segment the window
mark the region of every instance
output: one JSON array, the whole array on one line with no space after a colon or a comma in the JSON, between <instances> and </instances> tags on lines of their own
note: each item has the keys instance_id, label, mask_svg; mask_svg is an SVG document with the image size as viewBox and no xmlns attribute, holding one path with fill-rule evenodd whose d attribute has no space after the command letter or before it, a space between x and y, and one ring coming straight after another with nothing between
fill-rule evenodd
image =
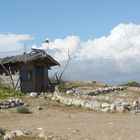
<instances>
[{"instance_id":1,"label":"window","mask_svg":"<svg viewBox=\"0 0 140 140\"><path fill-rule=\"evenodd\" d=\"M21 74L21 80L26 81L31 81L32 79L32 72L30 71L22 71Z\"/></svg>"}]
</instances>

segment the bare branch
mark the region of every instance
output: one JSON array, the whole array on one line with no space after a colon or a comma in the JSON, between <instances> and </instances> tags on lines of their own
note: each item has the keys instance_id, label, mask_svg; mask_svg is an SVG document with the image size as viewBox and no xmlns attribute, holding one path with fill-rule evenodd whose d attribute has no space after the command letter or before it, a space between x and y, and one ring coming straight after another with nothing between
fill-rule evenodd
<instances>
[{"instance_id":1,"label":"bare branch","mask_svg":"<svg viewBox=\"0 0 140 140\"><path fill-rule=\"evenodd\" d=\"M0 64L7 74L10 78L12 83L12 87L15 91L16 86L15 88L14 81L12 75L10 66L9 65L9 70L7 70L5 66L1 63Z\"/></svg>"},{"instance_id":2,"label":"bare branch","mask_svg":"<svg viewBox=\"0 0 140 140\"><path fill-rule=\"evenodd\" d=\"M70 54L69 49L68 52L68 59L66 65L65 65L63 70L62 71L58 77L58 75L57 71L54 75L54 77L55 77L58 84L61 82L62 77L68 66L72 58L73 58Z\"/></svg>"}]
</instances>

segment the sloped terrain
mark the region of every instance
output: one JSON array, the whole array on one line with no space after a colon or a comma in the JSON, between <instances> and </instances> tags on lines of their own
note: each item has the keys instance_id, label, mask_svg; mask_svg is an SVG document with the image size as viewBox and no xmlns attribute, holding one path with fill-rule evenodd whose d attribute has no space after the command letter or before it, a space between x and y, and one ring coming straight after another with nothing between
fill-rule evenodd
<instances>
[{"instance_id":1,"label":"sloped terrain","mask_svg":"<svg viewBox=\"0 0 140 140\"><path fill-rule=\"evenodd\" d=\"M122 113L105 113L98 111L94 111L94 110L77 106L78 107L72 106L68 106L59 102L50 100L48 97L48 94L44 94L37 97L33 97L25 96L21 98L24 104L28 107L31 112L30 114L21 114L17 113L17 108L4 109L0 109L0 128L8 130L23 130L28 132L32 136L37 136L44 137L40 139L57 140L127 140L139 140L140 134L139 135L140 129L140 123L139 125L140 117L140 113L132 113L131 111ZM84 95L80 98L92 98L89 100L95 99L101 102L107 102L107 103L118 100L133 101L131 100L139 101L140 97L140 93L139 89L131 88L126 89L118 91L113 91L112 93L102 94L95 96L88 97ZM95 90L99 88L105 88L103 87L95 87L92 89L92 86L82 86L77 87L73 87L78 89L87 90ZM78 95L72 95L61 93L66 97L72 97ZM0 100L1 103L5 100ZM25 139L24 137L19 139ZM28 140L32 138L27 138ZM19 138L14 138L17 139Z\"/></svg>"}]
</instances>

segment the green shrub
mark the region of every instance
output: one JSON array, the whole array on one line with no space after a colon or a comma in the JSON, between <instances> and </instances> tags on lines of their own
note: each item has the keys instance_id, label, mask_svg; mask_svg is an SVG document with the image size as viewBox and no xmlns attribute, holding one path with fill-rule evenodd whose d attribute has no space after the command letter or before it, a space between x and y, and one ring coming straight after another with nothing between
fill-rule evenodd
<instances>
[{"instance_id":1,"label":"green shrub","mask_svg":"<svg viewBox=\"0 0 140 140\"><path fill-rule=\"evenodd\" d=\"M65 82L62 82L58 85L57 85L60 92L65 92L66 91L66 87Z\"/></svg>"},{"instance_id":2,"label":"green shrub","mask_svg":"<svg viewBox=\"0 0 140 140\"><path fill-rule=\"evenodd\" d=\"M21 106L17 108L17 112L21 114L27 114L31 113L28 108L24 106Z\"/></svg>"},{"instance_id":3,"label":"green shrub","mask_svg":"<svg viewBox=\"0 0 140 140\"><path fill-rule=\"evenodd\" d=\"M0 98L4 98L13 97L18 97L22 96L22 93L21 93L17 91L16 91L10 87L4 87L0 89Z\"/></svg>"},{"instance_id":4,"label":"green shrub","mask_svg":"<svg viewBox=\"0 0 140 140\"><path fill-rule=\"evenodd\" d=\"M135 81L131 81L133 82L129 82L125 85L127 86L132 87L140 87L140 83L139 83Z\"/></svg>"}]
</instances>

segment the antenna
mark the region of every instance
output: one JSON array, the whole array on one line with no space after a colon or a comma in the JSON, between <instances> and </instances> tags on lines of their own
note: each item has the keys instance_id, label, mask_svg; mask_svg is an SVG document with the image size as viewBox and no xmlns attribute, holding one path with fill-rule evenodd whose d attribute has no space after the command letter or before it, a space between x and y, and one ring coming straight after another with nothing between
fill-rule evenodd
<instances>
[{"instance_id":1,"label":"antenna","mask_svg":"<svg viewBox=\"0 0 140 140\"><path fill-rule=\"evenodd\" d=\"M24 60L25 64L27 59L26 58L26 44L24 44Z\"/></svg>"},{"instance_id":2,"label":"antenna","mask_svg":"<svg viewBox=\"0 0 140 140\"><path fill-rule=\"evenodd\" d=\"M47 49L48 51L49 47L50 42L48 38L43 42Z\"/></svg>"}]
</instances>

